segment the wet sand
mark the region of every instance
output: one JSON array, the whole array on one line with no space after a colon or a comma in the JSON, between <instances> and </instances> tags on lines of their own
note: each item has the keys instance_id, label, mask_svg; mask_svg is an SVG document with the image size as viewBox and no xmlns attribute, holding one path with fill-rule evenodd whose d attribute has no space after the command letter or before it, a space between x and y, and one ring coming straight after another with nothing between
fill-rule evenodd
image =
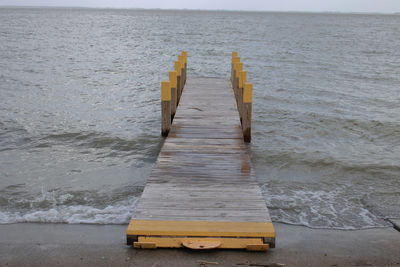
<instances>
[{"instance_id":1,"label":"wet sand","mask_svg":"<svg viewBox=\"0 0 400 267\"><path fill-rule=\"evenodd\" d=\"M137 250L125 245L125 225L78 225L56 224L35 224L28 223L22 224L0 225L0 266L85 266L89 265L104 266L270 266L274 264L283 264L287 266L400 266L400 233L392 228L385 228L351 231L314 229L275 223L277 233L277 247L267 252L252 252L229 250L200 251L192 251L184 249Z\"/></svg>"}]
</instances>

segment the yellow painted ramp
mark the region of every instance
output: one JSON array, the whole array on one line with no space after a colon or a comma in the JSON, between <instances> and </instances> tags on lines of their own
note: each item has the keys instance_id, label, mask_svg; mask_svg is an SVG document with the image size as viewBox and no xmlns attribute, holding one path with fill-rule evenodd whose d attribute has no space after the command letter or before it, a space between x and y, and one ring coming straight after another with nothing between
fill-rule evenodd
<instances>
[{"instance_id":1,"label":"yellow painted ramp","mask_svg":"<svg viewBox=\"0 0 400 267\"><path fill-rule=\"evenodd\" d=\"M218 222L196 221L162 221L140 220L131 220L127 230L127 241L128 245L132 245L136 248L146 248L150 249L161 248L177 248L186 247L192 249L212 249L216 248L225 249L242 249L262 251L267 250L271 247L274 247L275 239L275 231L271 222Z\"/></svg>"}]
</instances>

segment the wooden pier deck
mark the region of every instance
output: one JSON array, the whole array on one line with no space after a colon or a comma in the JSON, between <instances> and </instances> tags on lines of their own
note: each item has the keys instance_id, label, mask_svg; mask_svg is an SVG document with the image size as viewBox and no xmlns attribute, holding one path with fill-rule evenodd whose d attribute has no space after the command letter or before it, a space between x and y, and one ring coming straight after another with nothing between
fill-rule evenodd
<instances>
[{"instance_id":1,"label":"wooden pier deck","mask_svg":"<svg viewBox=\"0 0 400 267\"><path fill-rule=\"evenodd\" d=\"M188 78L179 103L171 128L148 180L141 198L138 203L127 231L127 243L137 248L178 247L187 247L195 249L216 248L235 248L251 250L267 250L275 244L275 232L265 202L255 178L248 153L244 142L240 119L231 83L228 79L214 78Z\"/></svg>"}]
</instances>

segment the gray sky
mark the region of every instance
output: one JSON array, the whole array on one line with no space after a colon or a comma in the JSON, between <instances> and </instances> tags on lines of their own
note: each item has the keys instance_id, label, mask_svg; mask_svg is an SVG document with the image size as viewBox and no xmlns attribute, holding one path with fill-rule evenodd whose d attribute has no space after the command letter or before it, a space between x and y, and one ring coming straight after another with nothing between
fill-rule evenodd
<instances>
[{"instance_id":1,"label":"gray sky","mask_svg":"<svg viewBox=\"0 0 400 267\"><path fill-rule=\"evenodd\" d=\"M200 9L217 9L240 10L255 10L278 11L328 11L351 12L368 12L389 13L400 12L400 0L204 0L200 1L180 0L0 0L0 5L45 6L69 6L92 7L136 8L156 8L173 9L177 8Z\"/></svg>"}]
</instances>

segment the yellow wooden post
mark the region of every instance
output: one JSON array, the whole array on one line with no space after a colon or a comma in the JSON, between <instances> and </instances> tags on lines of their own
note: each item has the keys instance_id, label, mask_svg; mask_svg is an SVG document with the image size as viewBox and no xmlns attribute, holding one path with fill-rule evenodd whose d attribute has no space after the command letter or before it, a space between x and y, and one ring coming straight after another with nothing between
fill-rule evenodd
<instances>
[{"instance_id":1,"label":"yellow wooden post","mask_svg":"<svg viewBox=\"0 0 400 267\"><path fill-rule=\"evenodd\" d=\"M243 98L243 111L242 126L244 141L247 142L251 142L251 128L252 108L252 83L246 83L248 82L244 83Z\"/></svg>"},{"instance_id":2,"label":"yellow wooden post","mask_svg":"<svg viewBox=\"0 0 400 267\"><path fill-rule=\"evenodd\" d=\"M243 91L244 85L247 81L247 72L245 71L240 71L239 74L239 79L238 94L237 104L241 123L242 123L243 111Z\"/></svg>"},{"instance_id":3,"label":"yellow wooden post","mask_svg":"<svg viewBox=\"0 0 400 267\"><path fill-rule=\"evenodd\" d=\"M236 57L238 57L238 52L237 51L233 51L232 54L232 59Z\"/></svg>"},{"instance_id":4,"label":"yellow wooden post","mask_svg":"<svg viewBox=\"0 0 400 267\"><path fill-rule=\"evenodd\" d=\"M240 57L234 57L232 60L232 66L231 81L233 87L236 87L234 86L236 73L235 72L235 64L240 62Z\"/></svg>"},{"instance_id":5,"label":"yellow wooden post","mask_svg":"<svg viewBox=\"0 0 400 267\"><path fill-rule=\"evenodd\" d=\"M182 53L184 57L184 72L185 76L184 74L185 79L184 80L184 84L186 84L187 72L187 57L188 53L187 51L183 51Z\"/></svg>"},{"instance_id":6,"label":"yellow wooden post","mask_svg":"<svg viewBox=\"0 0 400 267\"><path fill-rule=\"evenodd\" d=\"M175 71L170 71L169 74L169 80L171 84L171 121L172 121L176 112L177 100L177 72Z\"/></svg>"},{"instance_id":7,"label":"yellow wooden post","mask_svg":"<svg viewBox=\"0 0 400 267\"><path fill-rule=\"evenodd\" d=\"M181 83L181 70L180 63L179 61L175 61L174 64L174 69L177 73L177 106L179 103L180 99L182 90Z\"/></svg>"},{"instance_id":8,"label":"yellow wooden post","mask_svg":"<svg viewBox=\"0 0 400 267\"><path fill-rule=\"evenodd\" d=\"M234 51L232 52L231 71L231 83L232 83L234 75L233 70L234 59L237 57L238 57L238 52Z\"/></svg>"},{"instance_id":9,"label":"yellow wooden post","mask_svg":"<svg viewBox=\"0 0 400 267\"><path fill-rule=\"evenodd\" d=\"M243 70L243 63L239 62L235 63L234 64L234 71L235 75L234 80L234 89L236 101L238 101L238 97L239 83L239 72Z\"/></svg>"},{"instance_id":10,"label":"yellow wooden post","mask_svg":"<svg viewBox=\"0 0 400 267\"><path fill-rule=\"evenodd\" d=\"M239 62L240 63L236 63L236 67L235 72L236 70L236 78L239 79L239 72L243 70L243 63Z\"/></svg>"},{"instance_id":11,"label":"yellow wooden post","mask_svg":"<svg viewBox=\"0 0 400 267\"><path fill-rule=\"evenodd\" d=\"M162 136L168 136L169 131L171 126L171 85L170 81L162 81L161 84L161 98L162 108L161 106L162 114L162 119L161 117L162 123Z\"/></svg>"},{"instance_id":12,"label":"yellow wooden post","mask_svg":"<svg viewBox=\"0 0 400 267\"><path fill-rule=\"evenodd\" d=\"M184 58L183 54L182 54L178 56L178 61L180 62L181 66L181 82L182 88L181 86L182 90L183 90L185 83L184 65Z\"/></svg>"}]
</instances>

